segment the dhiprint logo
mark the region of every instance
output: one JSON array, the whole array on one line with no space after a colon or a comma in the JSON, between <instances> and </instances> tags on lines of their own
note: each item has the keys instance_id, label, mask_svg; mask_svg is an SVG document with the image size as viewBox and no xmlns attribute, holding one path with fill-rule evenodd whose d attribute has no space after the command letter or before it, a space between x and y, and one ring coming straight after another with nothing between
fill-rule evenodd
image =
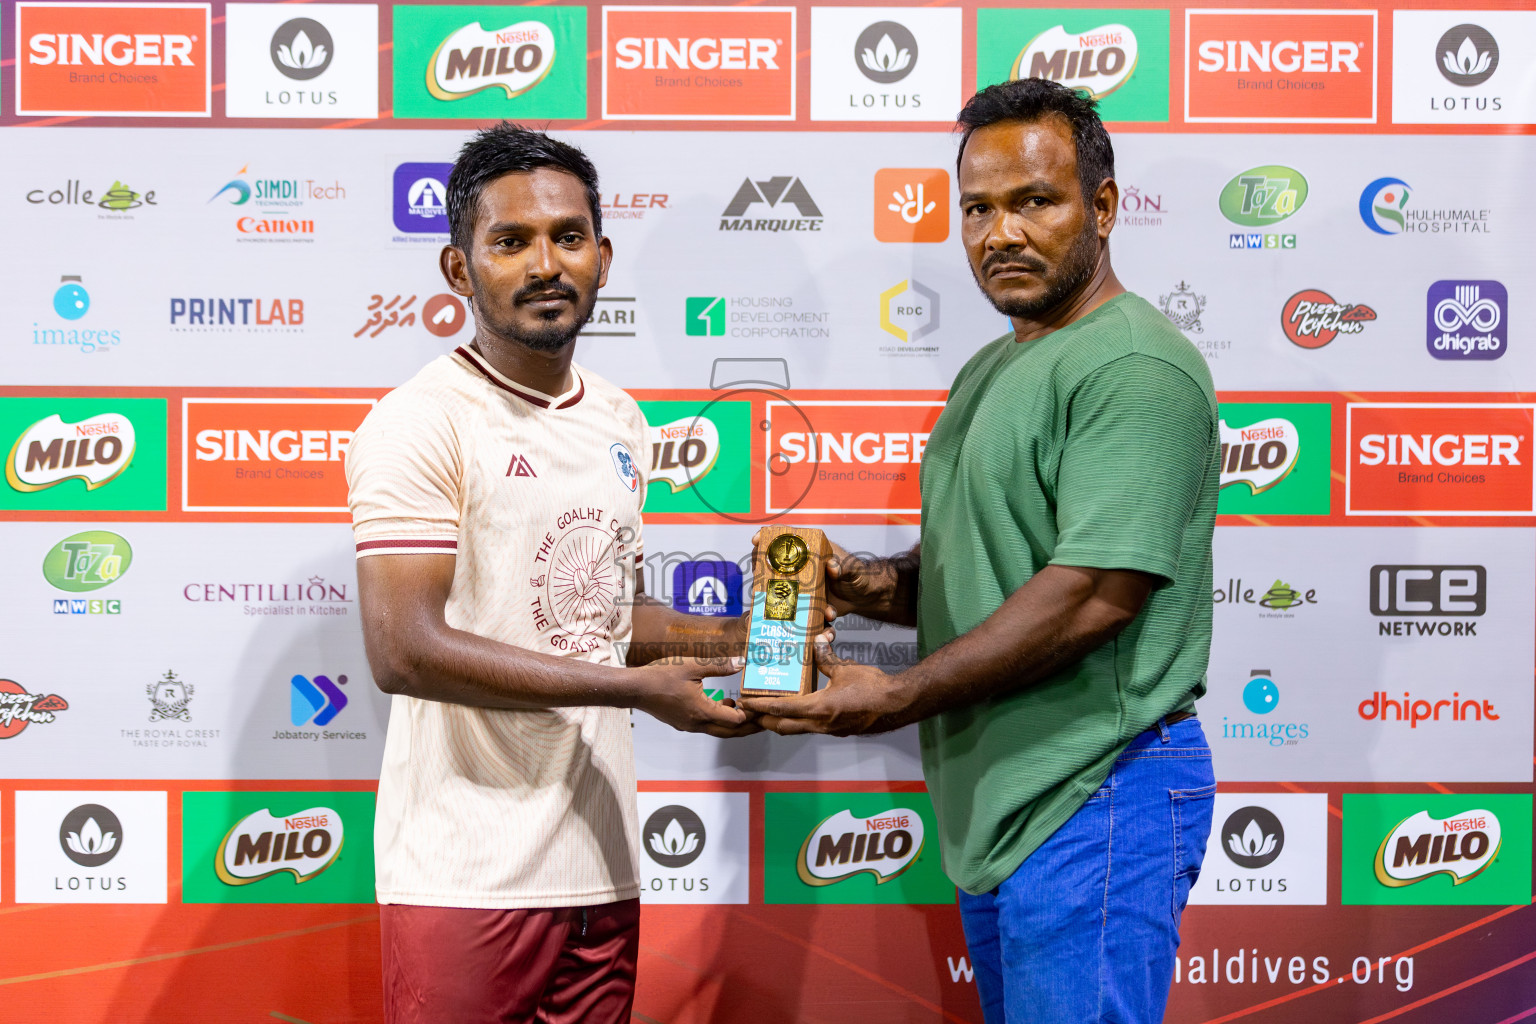
<instances>
[{"instance_id":1,"label":"dhiprint logo","mask_svg":"<svg viewBox=\"0 0 1536 1024\"><path fill-rule=\"evenodd\" d=\"M906 78L915 68L919 50L916 37L904 24L892 21L879 21L869 26L859 35L854 45L855 65L866 78L879 84L892 84Z\"/></svg>"},{"instance_id":2,"label":"dhiprint logo","mask_svg":"<svg viewBox=\"0 0 1536 1024\"><path fill-rule=\"evenodd\" d=\"M1363 331L1366 324L1375 321L1377 314L1367 305L1336 302L1327 292L1315 289L1306 289L1293 295L1282 309L1281 326L1289 340L1300 347L1311 349L1323 347L1340 334L1353 335Z\"/></svg>"},{"instance_id":3,"label":"dhiprint logo","mask_svg":"<svg viewBox=\"0 0 1536 1024\"><path fill-rule=\"evenodd\" d=\"M345 828L340 814L328 807L317 806L282 817L274 816L269 809L258 810L235 823L220 845L215 868L218 878L228 886L246 885L285 872L291 873L296 883L306 883L331 866L341 854Z\"/></svg>"},{"instance_id":4,"label":"dhiprint logo","mask_svg":"<svg viewBox=\"0 0 1536 1024\"><path fill-rule=\"evenodd\" d=\"M1431 285L1427 296L1428 313L1427 349L1434 358L1445 360L1490 360L1502 357L1507 349L1508 331L1508 294L1504 285L1496 280L1475 281L1438 281Z\"/></svg>"},{"instance_id":5,"label":"dhiprint logo","mask_svg":"<svg viewBox=\"0 0 1536 1024\"><path fill-rule=\"evenodd\" d=\"M313 678L295 674L290 681L290 720L295 727L311 724L322 727L327 725L349 704L348 697L338 688L347 683L347 676L339 674L334 682L328 676L316 674Z\"/></svg>"},{"instance_id":6,"label":"dhiprint logo","mask_svg":"<svg viewBox=\"0 0 1536 1024\"><path fill-rule=\"evenodd\" d=\"M274 33L270 42L270 55L274 67L285 77L298 81L305 81L318 77L330 67L335 51L335 44L329 31L319 22L309 18L295 18L284 23Z\"/></svg>"},{"instance_id":7,"label":"dhiprint logo","mask_svg":"<svg viewBox=\"0 0 1536 1024\"><path fill-rule=\"evenodd\" d=\"M1444 33L1436 46L1437 68L1445 79L1453 84L1464 88L1480 85L1492 77L1498 67L1500 54L1497 42L1491 33L1478 24L1465 23L1453 27Z\"/></svg>"},{"instance_id":8,"label":"dhiprint logo","mask_svg":"<svg viewBox=\"0 0 1536 1024\"><path fill-rule=\"evenodd\" d=\"M898 877L910 867L921 852L924 840L924 822L915 810L897 807L872 818L860 818L848 810L841 810L820 822L803 841L796 867L801 881L810 886L832 885L862 873L871 874L878 886Z\"/></svg>"},{"instance_id":9,"label":"dhiprint logo","mask_svg":"<svg viewBox=\"0 0 1536 1024\"><path fill-rule=\"evenodd\" d=\"M88 803L74 808L62 820L59 830L59 840L61 848L67 857L76 864L89 868L99 867L113 860L122 849L123 827L117 815L110 809L100 804Z\"/></svg>"},{"instance_id":10,"label":"dhiprint logo","mask_svg":"<svg viewBox=\"0 0 1536 1024\"><path fill-rule=\"evenodd\" d=\"M1390 235L1403 233L1408 228L1403 212L1411 197L1412 189L1406 182L1394 177L1383 177L1370 182L1362 192L1359 203L1360 216L1367 227L1376 233Z\"/></svg>"},{"instance_id":11,"label":"dhiprint logo","mask_svg":"<svg viewBox=\"0 0 1536 1024\"><path fill-rule=\"evenodd\" d=\"M675 803L658 809L648 817L642 829L643 845L649 858L664 868L682 868L696 861L704 851L707 833L702 819L690 808Z\"/></svg>"},{"instance_id":12,"label":"dhiprint logo","mask_svg":"<svg viewBox=\"0 0 1536 1024\"><path fill-rule=\"evenodd\" d=\"M1227 817L1219 832L1223 851L1231 862L1243 868L1256 869L1267 867L1281 855L1285 842L1285 832L1280 819L1268 809L1260 806L1248 806L1239 809Z\"/></svg>"},{"instance_id":13,"label":"dhiprint logo","mask_svg":"<svg viewBox=\"0 0 1536 1024\"><path fill-rule=\"evenodd\" d=\"M1493 812L1475 808L1444 819L1438 819L1421 810L1395 826L1382 841L1373 865L1377 881L1389 887L1409 886L1439 874L1448 875L1453 885L1460 885L1478 876L1492 864L1501 847L1501 822Z\"/></svg>"}]
</instances>

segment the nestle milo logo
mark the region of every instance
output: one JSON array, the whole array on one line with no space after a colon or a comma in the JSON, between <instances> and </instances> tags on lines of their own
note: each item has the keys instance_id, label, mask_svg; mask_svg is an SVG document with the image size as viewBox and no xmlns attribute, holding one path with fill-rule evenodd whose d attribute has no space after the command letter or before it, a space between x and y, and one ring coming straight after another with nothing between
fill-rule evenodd
<instances>
[{"instance_id":1,"label":"nestle milo logo","mask_svg":"<svg viewBox=\"0 0 1536 1024\"><path fill-rule=\"evenodd\" d=\"M121 577L131 565L133 555L129 543L122 536L106 531L88 531L71 535L53 546L45 555L42 567L44 577L55 588L69 592L88 592L107 586Z\"/></svg>"},{"instance_id":2,"label":"nestle milo logo","mask_svg":"<svg viewBox=\"0 0 1536 1024\"><path fill-rule=\"evenodd\" d=\"M1246 226L1263 226L1278 223L1299 211L1307 199L1308 185L1303 175L1295 169L1278 165L1264 165L1252 168L1237 175L1224 186L1218 200L1221 212L1229 221Z\"/></svg>"},{"instance_id":3,"label":"nestle milo logo","mask_svg":"<svg viewBox=\"0 0 1536 1024\"><path fill-rule=\"evenodd\" d=\"M797 873L806 885L826 886L865 872L873 875L877 884L882 884L900 875L910 867L921 851L924 839L924 822L916 811L905 808L895 808L868 818L861 818L844 809L826 818L813 829L802 844L797 861Z\"/></svg>"},{"instance_id":4,"label":"nestle milo logo","mask_svg":"<svg viewBox=\"0 0 1536 1024\"><path fill-rule=\"evenodd\" d=\"M239 820L219 844L214 867L219 879L229 885L245 885L286 871L293 875L296 883L306 882L330 867L340 855L344 837L342 817L329 807L313 807L280 818L264 807Z\"/></svg>"}]
</instances>

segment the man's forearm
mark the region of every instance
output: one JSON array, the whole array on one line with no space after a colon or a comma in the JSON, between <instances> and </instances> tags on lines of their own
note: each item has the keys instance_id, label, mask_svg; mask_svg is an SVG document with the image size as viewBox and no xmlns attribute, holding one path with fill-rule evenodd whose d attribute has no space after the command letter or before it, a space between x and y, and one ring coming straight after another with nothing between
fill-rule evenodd
<instances>
[{"instance_id":1,"label":"man's forearm","mask_svg":"<svg viewBox=\"0 0 1536 1024\"><path fill-rule=\"evenodd\" d=\"M920 561L920 545L915 545L910 550L886 558L860 559L864 572L869 578L869 596L847 610L874 620L910 627L917 625L918 572Z\"/></svg>"},{"instance_id":2,"label":"man's forearm","mask_svg":"<svg viewBox=\"0 0 1536 1024\"><path fill-rule=\"evenodd\" d=\"M740 656L745 649L745 632L739 617L685 615L648 596L641 594L633 607L631 639L625 662L631 666L641 666L663 658L682 656L703 659L715 659Z\"/></svg>"}]
</instances>

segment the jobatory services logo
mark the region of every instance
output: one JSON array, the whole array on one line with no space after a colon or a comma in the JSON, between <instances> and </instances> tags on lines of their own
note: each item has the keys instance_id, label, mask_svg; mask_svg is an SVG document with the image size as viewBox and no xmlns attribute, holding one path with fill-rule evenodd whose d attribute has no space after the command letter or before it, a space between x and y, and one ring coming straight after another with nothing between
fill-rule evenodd
<instances>
[{"instance_id":1,"label":"jobatory services logo","mask_svg":"<svg viewBox=\"0 0 1536 1024\"><path fill-rule=\"evenodd\" d=\"M1217 793L1214 811L1212 833L1201 875L1188 896L1190 905L1323 905L1327 903L1327 840L1329 815L1326 794L1272 793Z\"/></svg>"},{"instance_id":2,"label":"jobatory services logo","mask_svg":"<svg viewBox=\"0 0 1536 1024\"><path fill-rule=\"evenodd\" d=\"M940 350L938 344L918 344L940 328L940 297L937 291L914 278L909 278L887 288L880 295L879 322L881 330L895 338L900 345L883 345L878 349L884 356L936 356Z\"/></svg>"},{"instance_id":3,"label":"jobatory services logo","mask_svg":"<svg viewBox=\"0 0 1536 1024\"><path fill-rule=\"evenodd\" d=\"M1040 77L1072 87L1099 101L1099 113L1105 122L1166 122L1169 117L1169 72L1170 12L1165 9L1057 9L981 8L977 13L977 89L997 82Z\"/></svg>"},{"instance_id":4,"label":"jobatory services logo","mask_svg":"<svg viewBox=\"0 0 1536 1024\"><path fill-rule=\"evenodd\" d=\"M350 700L342 689L349 682L346 674L337 674L334 678L324 674L303 675L295 673L289 680L289 720L294 729L276 729L272 738L276 740L299 740L308 742L342 740L366 740L368 735L364 731L328 728L349 704Z\"/></svg>"},{"instance_id":5,"label":"jobatory services logo","mask_svg":"<svg viewBox=\"0 0 1536 1024\"><path fill-rule=\"evenodd\" d=\"M953 887L938 866L936 843L929 841L937 827L929 799L923 793L768 793L765 798L765 904L793 904L942 903L953 899Z\"/></svg>"},{"instance_id":6,"label":"jobatory services logo","mask_svg":"<svg viewBox=\"0 0 1536 1024\"><path fill-rule=\"evenodd\" d=\"M681 512L696 513L707 512L744 513L752 510L749 477L752 439L751 402L728 400L666 401L643 400L639 403L649 425L650 440L648 486L645 507L647 513Z\"/></svg>"},{"instance_id":7,"label":"jobatory services logo","mask_svg":"<svg viewBox=\"0 0 1536 1024\"><path fill-rule=\"evenodd\" d=\"M226 114L230 117L277 118L376 118L378 114L378 6L374 4L305 4L301 11L288 6L259 3L228 3L225 7Z\"/></svg>"},{"instance_id":8,"label":"jobatory services logo","mask_svg":"<svg viewBox=\"0 0 1536 1024\"><path fill-rule=\"evenodd\" d=\"M24 790L15 794L15 898L18 903L165 903L167 894L167 800L164 791L111 791L107 792Z\"/></svg>"},{"instance_id":9,"label":"jobatory services logo","mask_svg":"<svg viewBox=\"0 0 1536 1024\"><path fill-rule=\"evenodd\" d=\"M1365 304L1337 302L1329 293L1318 289L1304 289L1289 298L1281 311L1281 326L1287 338L1298 347L1316 349L1327 345L1339 335L1357 335L1378 318L1375 310Z\"/></svg>"},{"instance_id":10,"label":"jobatory services logo","mask_svg":"<svg viewBox=\"0 0 1536 1024\"><path fill-rule=\"evenodd\" d=\"M744 179L721 214L720 231L800 232L821 230L824 218L820 208L801 179L795 176L775 176L765 180ZM764 212L772 215L766 218L754 215ZM764 210L754 209L761 204Z\"/></svg>"},{"instance_id":11,"label":"jobatory services logo","mask_svg":"<svg viewBox=\"0 0 1536 1024\"><path fill-rule=\"evenodd\" d=\"M1191 8L1186 11L1185 86L1185 121L1193 122L1314 123L1375 123L1377 115L1376 76L1377 14L1376 10L1240 10Z\"/></svg>"},{"instance_id":12,"label":"jobatory services logo","mask_svg":"<svg viewBox=\"0 0 1536 1024\"><path fill-rule=\"evenodd\" d=\"M1533 478L1530 440L1536 406L1507 403L1350 403L1347 407L1346 515L1524 516L1533 514Z\"/></svg>"},{"instance_id":13,"label":"jobatory services logo","mask_svg":"<svg viewBox=\"0 0 1536 1024\"><path fill-rule=\"evenodd\" d=\"M369 902L373 897L372 823L375 795L364 792L187 792L183 793L183 901L189 903L340 903Z\"/></svg>"},{"instance_id":14,"label":"jobatory services logo","mask_svg":"<svg viewBox=\"0 0 1536 1024\"><path fill-rule=\"evenodd\" d=\"M1490 280L1448 280L1433 282L1427 293L1427 350L1434 358L1444 360L1490 360L1502 357L1508 349L1508 292L1501 282Z\"/></svg>"},{"instance_id":15,"label":"jobatory services logo","mask_svg":"<svg viewBox=\"0 0 1536 1024\"><path fill-rule=\"evenodd\" d=\"M741 567L733 562L722 560L690 560L673 566L671 600L674 609L685 614L727 617L739 616L743 610L742 588L744 577Z\"/></svg>"},{"instance_id":16,"label":"jobatory services logo","mask_svg":"<svg viewBox=\"0 0 1536 1024\"><path fill-rule=\"evenodd\" d=\"M1320 403L1223 403L1221 407L1220 492L1217 511L1224 514L1325 515L1330 511L1331 439L1331 406Z\"/></svg>"},{"instance_id":17,"label":"jobatory services logo","mask_svg":"<svg viewBox=\"0 0 1536 1024\"><path fill-rule=\"evenodd\" d=\"M394 116L398 118L538 118L579 119L586 116L586 7L574 6L512 7L500 6L400 5L394 6Z\"/></svg>"},{"instance_id":18,"label":"jobatory services logo","mask_svg":"<svg viewBox=\"0 0 1536 1024\"><path fill-rule=\"evenodd\" d=\"M252 399L190 398L183 399L182 503L184 511L342 512L347 508L343 458L359 425L376 402L372 399Z\"/></svg>"},{"instance_id":19,"label":"jobatory services logo","mask_svg":"<svg viewBox=\"0 0 1536 1024\"><path fill-rule=\"evenodd\" d=\"M960 101L961 67L961 10L945 9L858 7L854 8L813 7L811 11L811 119L815 121L942 121Z\"/></svg>"},{"instance_id":20,"label":"jobatory services logo","mask_svg":"<svg viewBox=\"0 0 1536 1024\"><path fill-rule=\"evenodd\" d=\"M792 120L795 115L795 63L796 9L792 7L650 7L604 6L603 11L603 117L621 120L684 120L741 121Z\"/></svg>"},{"instance_id":21,"label":"jobatory services logo","mask_svg":"<svg viewBox=\"0 0 1536 1024\"><path fill-rule=\"evenodd\" d=\"M1237 174L1224 187L1218 197L1218 207L1228 220L1242 226L1259 228L1275 226L1299 212L1307 200L1309 188L1306 178L1298 170L1280 165L1262 165ZM1228 248L1236 250L1272 249L1295 249L1297 242L1296 234L1247 231L1238 233L1229 233Z\"/></svg>"},{"instance_id":22,"label":"jobatory services logo","mask_svg":"<svg viewBox=\"0 0 1536 1024\"><path fill-rule=\"evenodd\" d=\"M1282 706L1281 691L1269 669L1253 669L1241 692L1242 705L1249 715L1234 718L1223 715L1220 740L1260 743L1272 747L1295 747L1311 737L1310 723L1286 720L1286 716L1269 717Z\"/></svg>"},{"instance_id":23,"label":"jobatory services logo","mask_svg":"<svg viewBox=\"0 0 1536 1024\"><path fill-rule=\"evenodd\" d=\"M917 514L920 510L918 468L929 437L944 403L937 400L852 399L848 400L768 401L766 407L768 450L765 467L767 512Z\"/></svg>"},{"instance_id":24,"label":"jobatory services logo","mask_svg":"<svg viewBox=\"0 0 1536 1024\"><path fill-rule=\"evenodd\" d=\"M0 446L10 439L5 472L7 487L0 489L0 508L60 511L164 510L166 497L165 461L166 403L164 399L0 397Z\"/></svg>"},{"instance_id":25,"label":"jobatory services logo","mask_svg":"<svg viewBox=\"0 0 1536 1024\"><path fill-rule=\"evenodd\" d=\"M108 353L118 348L122 342L122 329L103 325L94 318L89 325L78 323L89 314L93 302L81 275L66 274L60 276L60 284L52 296L52 311L65 324L49 324L46 319L33 322L32 341L33 346L48 346L75 351L81 354Z\"/></svg>"},{"instance_id":26,"label":"jobatory services logo","mask_svg":"<svg viewBox=\"0 0 1536 1024\"><path fill-rule=\"evenodd\" d=\"M1473 123L1528 123L1536 113L1536 94L1518 84L1523 55L1531 52L1536 39L1536 13L1526 10L1491 11L1399 10L1393 14L1393 123L1444 124Z\"/></svg>"},{"instance_id":27,"label":"jobatory services logo","mask_svg":"<svg viewBox=\"0 0 1536 1024\"><path fill-rule=\"evenodd\" d=\"M421 241L438 242L445 241L449 232L446 202L446 185L453 166L451 163L432 162L407 162L397 166L393 175L393 222L396 229L409 235L429 235ZM396 238L397 241L414 240Z\"/></svg>"},{"instance_id":28,"label":"jobatory services logo","mask_svg":"<svg viewBox=\"0 0 1536 1024\"><path fill-rule=\"evenodd\" d=\"M38 115L205 117L210 115L211 69L209 58L210 3L99 4L51 3L20 0L16 6L16 113L21 116Z\"/></svg>"},{"instance_id":29,"label":"jobatory services logo","mask_svg":"<svg viewBox=\"0 0 1536 1024\"><path fill-rule=\"evenodd\" d=\"M0 678L0 740L12 739L22 733L30 724L49 725L57 721L58 714L69 709L69 703L60 695L48 693L35 693L13 680Z\"/></svg>"},{"instance_id":30,"label":"jobatory services logo","mask_svg":"<svg viewBox=\"0 0 1536 1024\"><path fill-rule=\"evenodd\" d=\"M744 904L748 902L749 847L748 842L749 794L737 792L640 792L636 798L641 819L640 844L644 854L640 862L641 902L653 904Z\"/></svg>"},{"instance_id":31,"label":"jobatory services logo","mask_svg":"<svg viewBox=\"0 0 1536 1024\"><path fill-rule=\"evenodd\" d=\"M1342 904L1347 905L1527 905L1531 899L1531 847L1532 799L1530 795L1490 794L1467 795L1345 794L1343 798L1343 841Z\"/></svg>"},{"instance_id":32,"label":"jobatory services logo","mask_svg":"<svg viewBox=\"0 0 1536 1024\"><path fill-rule=\"evenodd\" d=\"M946 241L949 235L950 200L948 171L940 168L882 168L876 172L874 179L874 233L877 241L891 243L933 243Z\"/></svg>"}]
</instances>

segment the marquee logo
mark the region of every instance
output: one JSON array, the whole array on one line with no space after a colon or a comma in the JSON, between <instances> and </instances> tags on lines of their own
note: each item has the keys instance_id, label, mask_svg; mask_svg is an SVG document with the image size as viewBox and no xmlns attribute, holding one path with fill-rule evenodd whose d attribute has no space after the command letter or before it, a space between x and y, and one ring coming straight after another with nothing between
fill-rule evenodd
<instances>
[{"instance_id":1,"label":"marquee logo","mask_svg":"<svg viewBox=\"0 0 1536 1024\"><path fill-rule=\"evenodd\" d=\"M674 494L692 487L713 469L721 449L719 428L712 420L701 415L649 427L652 453L649 483L664 482Z\"/></svg>"},{"instance_id":2,"label":"marquee logo","mask_svg":"<svg viewBox=\"0 0 1536 1024\"><path fill-rule=\"evenodd\" d=\"M1220 424L1220 488L1244 483L1254 495L1262 493L1282 482L1296 466L1301 452L1301 435L1295 424L1284 418L1271 418L1240 428L1229 428L1223 419Z\"/></svg>"},{"instance_id":3,"label":"marquee logo","mask_svg":"<svg viewBox=\"0 0 1536 1024\"><path fill-rule=\"evenodd\" d=\"M1530 444L1535 406L1514 404L1352 403L1347 408L1346 514L1404 515L1531 515L1533 510L1533 480Z\"/></svg>"},{"instance_id":4,"label":"marquee logo","mask_svg":"<svg viewBox=\"0 0 1536 1024\"><path fill-rule=\"evenodd\" d=\"M1508 292L1501 282L1489 280L1470 281L1438 281L1431 285L1427 295L1427 348L1430 355L1440 360L1487 360L1501 358L1508 349Z\"/></svg>"},{"instance_id":5,"label":"marquee logo","mask_svg":"<svg viewBox=\"0 0 1536 1024\"><path fill-rule=\"evenodd\" d=\"M1395 826L1381 842L1373 866L1377 880L1387 886L1400 887L1414 884L1438 874L1449 875L1453 885L1460 885L1484 872L1499 853L1501 842L1501 826L1498 817L1488 810L1474 809L1443 819L1434 818L1426 811L1420 811Z\"/></svg>"},{"instance_id":6,"label":"marquee logo","mask_svg":"<svg viewBox=\"0 0 1536 1024\"><path fill-rule=\"evenodd\" d=\"M283 872L291 873L296 884L307 882L334 864L341 852L344 838L344 827L341 815L330 807L316 806L282 817L275 816L266 808L241 818L225 836L219 847L215 870L219 879L227 885L246 885Z\"/></svg>"},{"instance_id":7,"label":"marquee logo","mask_svg":"<svg viewBox=\"0 0 1536 1024\"><path fill-rule=\"evenodd\" d=\"M734 195L721 214L720 231L820 231L824 216L800 178L789 176L776 176L765 180L744 179ZM786 213L790 207L799 214L799 218L784 218L756 219L746 216L757 204L765 204L773 213Z\"/></svg>"},{"instance_id":8,"label":"marquee logo","mask_svg":"<svg viewBox=\"0 0 1536 1024\"><path fill-rule=\"evenodd\" d=\"M1326 292L1315 289L1306 289L1293 295L1282 309L1281 326L1289 340L1300 347L1311 349L1323 347L1340 334L1353 335L1362 332L1367 324L1376 320L1377 314L1372 308L1363 304L1338 303Z\"/></svg>"},{"instance_id":9,"label":"marquee logo","mask_svg":"<svg viewBox=\"0 0 1536 1024\"><path fill-rule=\"evenodd\" d=\"M43 560L42 571L47 582L57 589L74 593L94 591L116 582L132 564L132 550L127 540L117 534L107 531L88 531L65 538L49 549Z\"/></svg>"},{"instance_id":10,"label":"marquee logo","mask_svg":"<svg viewBox=\"0 0 1536 1024\"><path fill-rule=\"evenodd\" d=\"M36 492L73 479L82 480L89 491L113 481L129 467L135 452L135 431L133 423L127 416L117 413L102 413L74 423L66 423L58 413L30 425L14 442L6 464L7 482L17 491Z\"/></svg>"},{"instance_id":11,"label":"marquee logo","mask_svg":"<svg viewBox=\"0 0 1536 1024\"><path fill-rule=\"evenodd\" d=\"M767 511L774 514L788 511L836 513L917 513L920 509L918 467L935 421L942 410L942 401L821 400L796 402L767 401L768 451L766 462Z\"/></svg>"},{"instance_id":12,"label":"marquee logo","mask_svg":"<svg viewBox=\"0 0 1536 1024\"><path fill-rule=\"evenodd\" d=\"M1376 12L1372 10L1288 10L1284 11L1193 9L1186 10L1185 120L1192 122L1230 122L1369 123L1376 121Z\"/></svg>"},{"instance_id":13,"label":"marquee logo","mask_svg":"<svg viewBox=\"0 0 1536 1024\"><path fill-rule=\"evenodd\" d=\"M32 693L13 680L0 679L0 740L14 738L32 724L50 725L56 721L58 713L69 709L68 701L56 694Z\"/></svg>"},{"instance_id":14,"label":"marquee logo","mask_svg":"<svg viewBox=\"0 0 1536 1024\"><path fill-rule=\"evenodd\" d=\"M439 100L452 101L489 89L500 88L509 99L528 91L541 82L552 68L556 57L553 31L542 22L526 21L488 32L479 22L461 27L441 42L431 59L427 79L428 92Z\"/></svg>"},{"instance_id":15,"label":"marquee logo","mask_svg":"<svg viewBox=\"0 0 1536 1024\"><path fill-rule=\"evenodd\" d=\"M1139 50L1136 34L1126 25L1111 22L1080 32L1068 32L1059 24L1031 39L1020 52L1012 68L1011 79L1044 78L1083 91L1095 100L1102 99L1126 84L1136 69Z\"/></svg>"},{"instance_id":16,"label":"marquee logo","mask_svg":"<svg viewBox=\"0 0 1536 1024\"><path fill-rule=\"evenodd\" d=\"M210 5L206 3L158 3L153 5L40 3L23 0L15 5L17 34L16 109L17 115L154 116L210 116Z\"/></svg>"},{"instance_id":17,"label":"marquee logo","mask_svg":"<svg viewBox=\"0 0 1536 1024\"><path fill-rule=\"evenodd\" d=\"M603 7L603 117L636 120L791 120L795 115L795 60L796 10L792 7L639 7L611 6Z\"/></svg>"},{"instance_id":18,"label":"marquee logo","mask_svg":"<svg viewBox=\"0 0 1536 1024\"><path fill-rule=\"evenodd\" d=\"M832 885L862 873L872 874L877 885L894 879L910 868L922 849L924 838L923 820L916 811L899 807L869 818L860 818L848 810L841 810L820 822L802 842L796 868L801 881L812 886Z\"/></svg>"}]
</instances>

